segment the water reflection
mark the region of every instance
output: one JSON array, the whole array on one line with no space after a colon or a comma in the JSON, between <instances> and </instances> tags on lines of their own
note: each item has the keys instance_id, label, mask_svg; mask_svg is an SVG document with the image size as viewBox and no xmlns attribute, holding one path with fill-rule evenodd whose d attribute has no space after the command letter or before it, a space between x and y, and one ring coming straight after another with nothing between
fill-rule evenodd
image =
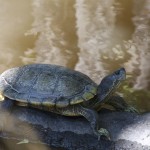
<instances>
[{"instance_id":1,"label":"water reflection","mask_svg":"<svg viewBox=\"0 0 150 150\"><path fill-rule=\"evenodd\" d=\"M150 34L149 14L150 10L148 6L150 2L145 0L141 1L127 0L117 1L111 0L107 1L103 0L96 0L92 1L86 0L64 0L60 1L52 0L45 0L41 1L37 0L15 0L11 2L0 0L1 7L0 14L0 48L1 53L0 58L1 63L0 68L1 72L8 68L24 64L35 63L46 63L57 64L70 67L85 73L91 77L98 84L103 76L121 66L125 67L128 73L128 77L127 82L123 85L121 90L127 98L131 104L135 105L143 111L150 110L150 101L149 103L150 96L148 90L150 87L150 65L149 67L150 53L149 48L150 42L149 38Z\"/></svg>"}]
</instances>

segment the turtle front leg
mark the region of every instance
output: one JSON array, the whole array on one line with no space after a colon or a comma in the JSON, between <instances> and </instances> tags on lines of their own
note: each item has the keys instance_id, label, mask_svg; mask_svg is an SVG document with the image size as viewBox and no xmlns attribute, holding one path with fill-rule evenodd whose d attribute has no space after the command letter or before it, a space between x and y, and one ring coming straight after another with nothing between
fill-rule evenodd
<instances>
[{"instance_id":1,"label":"turtle front leg","mask_svg":"<svg viewBox=\"0 0 150 150\"><path fill-rule=\"evenodd\" d=\"M118 96L112 96L111 98L107 99L109 100L105 103L111 105L112 106L118 111L124 111L136 113L139 113L138 110L137 110L133 107L128 105L125 100L121 97L117 95Z\"/></svg>"},{"instance_id":2,"label":"turtle front leg","mask_svg":"<svg viewBox=\"0 0 150 150\"><path fill-rule=\"evenodd\" d=\"M100 128L99 116L98 115L96 111L88 108L83 107L80 105L75 105L77 106L72 106L65 108L59 109L59 113L64 114L62 115L75 116L84 116L90 123L95 135L99 137L98 138L99 140L102 135L107 137L110 141L110 136L108 131L106 129L102 128Z\"/></svg>"},{"instance_id":3,"label":"turtle front leg","mask_svg":"<svg viewBox=\"0 0 150 150\"><path fill-rule=\"evenodd\" d=\"M98 136L98 138L99 140L102 135L107 137L109 140L110 138L109 132L105 129L104 128L100 128L99 116L98 115L96 111L91 109L80 106L79 105L76 109L75 107L76 112L80 114L80 115L85 117L90 123L93 130L94 134Z\"/></svg>"}]
</instances>

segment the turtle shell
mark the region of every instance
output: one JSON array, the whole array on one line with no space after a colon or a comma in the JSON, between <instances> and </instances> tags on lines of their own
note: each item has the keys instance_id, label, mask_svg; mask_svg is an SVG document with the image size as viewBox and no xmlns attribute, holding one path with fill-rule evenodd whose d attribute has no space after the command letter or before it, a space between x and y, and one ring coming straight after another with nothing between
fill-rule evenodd
<instances>
[{"instance_id":1,"label":"turtle shell","mask_svg":"<svg viewBox=\"0 0 150 150\"><path fill-rule=\"evenodd\" d=\"M23 67L18 67L7 70L3 73L0 76L0 91L2 95L16 101L30 104L38 106L52 107L56 106L57 107L67 107L65 106L81 103L84 101L88 101L89 100L95 96L97 92L97 84L92 81L89 77L84 74L61 66L44 64L30 64L32 65L21 66Z\"/></svg>"}]
</instances>

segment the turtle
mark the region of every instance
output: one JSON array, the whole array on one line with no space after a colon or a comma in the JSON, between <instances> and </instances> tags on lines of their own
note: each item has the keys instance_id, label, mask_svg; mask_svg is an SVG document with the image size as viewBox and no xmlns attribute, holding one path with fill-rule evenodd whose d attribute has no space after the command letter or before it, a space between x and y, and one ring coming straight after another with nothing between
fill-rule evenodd
<instances>
[{"instance_id":1,"label":"turtle","mask_svg":"<svg viewBox=\"0 0 150 150\"><path fill-rule=\"evenodd\" d=\"M118 86L126 77L126 72L124 68L120 68L108 75L103 78L99 85L97 84L91 79L86 75L80 72L61 66L49 64L31 64L9 69L4 72L0 75L0 91L4 98L0 105L2 109L10 111L13 106L16 105L30 107L32 107L46 111L50 111L61 115L70 116L82 116L86 118L90 123L94 133L99 139L102 135L110 139L110 135L108 130L100 126L100 119L97 112L101 109L101 103L109 103L111 99L112 95ZM112 105L118 109L119 108L124 110L135 111L130 109L124 100L120 98L119 102L114 100Z\"/></svg>"}]
</instances>

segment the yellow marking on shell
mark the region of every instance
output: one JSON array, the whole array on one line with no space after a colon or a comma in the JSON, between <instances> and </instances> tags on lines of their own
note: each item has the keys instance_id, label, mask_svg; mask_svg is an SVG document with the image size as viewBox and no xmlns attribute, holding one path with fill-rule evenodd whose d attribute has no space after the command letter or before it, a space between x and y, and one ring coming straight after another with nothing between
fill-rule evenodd
<instances>
[{"instance_id":1,"label":"yellow marking on shell","mask_svg":"<svg viewBox=\"0 0 150 150\"><path fill-rule=\"evenodd\" d=\"M82 95L83 96L78 98L78 100L75 96L75 99L71 100L70 103L72 105L82 103L83 101L87 101L94 97L96 95L97 91L97 90L94 86L93 88L88 91L90 92L86 92Z\"/></svg>"},{"instance_id":2,"label":"yellow marking on shell","mask_svg":"<svg viewBox=\"0 0 150 150\"><path fill-rule=\"evenodd\" d=\"M47 107L51 107L55 106L55 101L50 100L52 99L49 99L45 100L40 104Z\"/></svg>"},{"instance_id":3,"label":"yellow marking on shell","mask_svg":"<svg viewBox=\"0 0 150 150\"><path fill-rule=\"evenodd\" d=\"M91 94L92 92L95 96L97 93L97 88L93 87L90 91Z\"/></svg>"},{"instance_id":4,"label":"yellow marking on shell","mask_svg":"<svg viewBox=\"0 0 150 150\"><path fill-rule=\"evenodd\" d=\"M83 99L87 101L94 97L95 96L91 93L86 93L82 96L83 98Z\"/></svg>"},{"instance_id":5,"label":"yellow marking on shell","mask_svg":"<svg viewBox=\"0 0 150 150\"><path fill-rule=\"evenodd\" d=\"M33 101L33 102L30 103L30 105L34 106L38 106L42 105L38 102Z\"/></svg>"},{"instance_id":6,"label":"yellow marking on shell","mask_svg":"<svg viewBox=\"0 0 150 150\"><path fill-rule=\"evenodd\" d=\"M28 104L24 102L22 102L16 101L16 105L21 106L28 106Z\"/></svg>"},{"instance_id":7,"label":"yellow marking on shell","mask_svg":"<svg viewBox=\"0 0 150 150\"><path fill-rule=\"evenodd\" d=\"M95 96L97 91L97 89L93 87L89 92L84 93L82 97L84 98L82 99L89 100Z\"/></svg>"},{"instance_id":8,"label":"yellow marking on shell","mask_svg":"<svg viewBox=\"0 0 150 150\"><path fill-rule=\"evenodd\" d=\"M56 101L56 107L63 108L63 107L67 107L69 105L69 101L67 100L62 100L61 102L61 98L60 100Z\"/></svg>"},{"instance_id":9,"label":"yellow marking on shell","mask_svg":"<svg viewBox=\"0 0 150 150\"><path fill-rule=\"evenodd\" d=\"M4 97L1 93L0 96L0 101L4 101Z\"/></svg>"},{"instance_id":10,"label":"yellow marking on shell","mask_svg":"<svg viewBox=\"0 0 150 150\"><path fill-rule=\"evenodd\" d=\"M72 105L77 104L83 102L83 99L81 98L79 99L78 99L70 101L71 106Z\"/></svg>"}]
</instances>

